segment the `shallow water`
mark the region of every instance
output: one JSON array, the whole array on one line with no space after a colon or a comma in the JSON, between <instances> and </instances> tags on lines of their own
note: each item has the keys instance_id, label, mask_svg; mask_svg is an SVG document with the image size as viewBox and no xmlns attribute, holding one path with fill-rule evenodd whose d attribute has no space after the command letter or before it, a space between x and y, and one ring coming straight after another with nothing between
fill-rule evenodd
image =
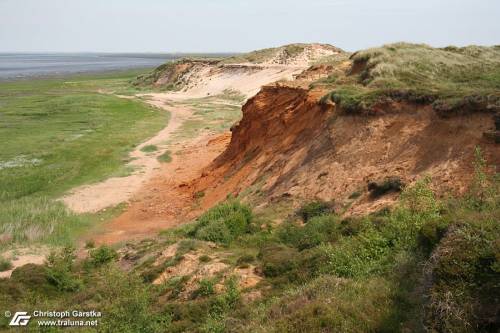
<instances>
[{"instance_id":1,"label":"shallow water","mask_svg":"<svg viewBox=\"0 0 500 333\"><path fill-rule=\"evenodd\" d=\"M91 53L69 54L59 54L55 53L47 54L33 54L5 53L0 55L0 80L9 80L36 77L57 76L66 74L87 73L118 70L155 67L169 60L175 59L180 56L172 54L108 54Z\"/></svg>"}]
</instances>

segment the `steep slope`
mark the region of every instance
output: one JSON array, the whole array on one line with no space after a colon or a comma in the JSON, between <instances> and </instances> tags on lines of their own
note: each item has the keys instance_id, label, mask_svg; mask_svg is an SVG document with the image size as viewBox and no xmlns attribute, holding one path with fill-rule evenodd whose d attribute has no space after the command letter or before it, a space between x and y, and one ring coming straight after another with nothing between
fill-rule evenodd
<instances>
[{"instance_id":1,"label":"steep slope","mask_svg":"<svg viewBox=\"0 0 500 333\"><path fill-rule=\"evenodd\" d=\"M471 179L474 147L481 146L490 164L497 165L500 161L499 147L495 140L498 135L498 115L495 128L494 113L499 110L497 96L500 87L494 76L498 71L500 58L496 49L483 49L484 53L463 59L459 54L466 51L449 51L405 44L385 47L371 52L376 55L396 49L391 61L397 66L389 70L383 61L366 58L366 53L356 54L351 60L313 66L292 82L266 86L243 106L243 118L232 130L232 138L229 147L214 163L209 173L222 180L213 188L213 201L222 200L227 192L250 194L250 197L262 202L285 197L299 201L316 198L336 201L339 206L349 207L349 213L363 213L375 210L395 200L394 194L375 199L366 186L371 182L383 183L388 178L395 178L403 184L409 184L426 175L430 175L438 192L463 193ZM432 82L435 86L424 92L426 71L420 71L421 82L408 80L407 53L412 47L414 52L428 52L427 57L412 58L424 62L428 61L432 52L453 59L447 66L447 73L459 70L464 74L471 65L478 78L475 82L442 75ZM394 81L400 80L400 86L389 85L382 75L374 75L388 69ZM364 59L362 69L359 62L360 57ZM481 61L486 57L487 66ZM370 75L377 78L370 81ZM371 83L358 83L364 80Z\"/></svg>"}]
</instances>

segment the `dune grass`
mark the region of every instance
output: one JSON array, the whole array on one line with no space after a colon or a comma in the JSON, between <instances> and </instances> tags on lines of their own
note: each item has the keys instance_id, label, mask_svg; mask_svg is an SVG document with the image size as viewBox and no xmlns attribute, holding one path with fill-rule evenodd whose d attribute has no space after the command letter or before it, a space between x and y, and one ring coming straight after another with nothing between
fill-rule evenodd
<instances>
[{"instance_id":1,"label":"dune grass","mask_svg":"<svg viewBox=\"0 0 500 333\"><path fill-rule=\"evenodd\" d=\"M500 109L500 48L472 46L461 48L453 47L441 48L433 48L429 46L403 43L397 43L354 53L351 57L352 65L348 73L335 73L332 77L316 82L316 85L322 85L332 90L323 100L331 99L348 112L372 111L372 106L379 103L402 100L413 103L432 104L436 110L446 112L483 110L488 111Z\"/></svg>"},{"instance_id":2,"label":"dune grass","mask_svg":"<svg viewBox=\"0 0 500 333\"><path fill-rule=\"evenodd\" d=\"M89 75L54 79L8 82L0 84L0 139L2 146L0 153L0 234L3 244L8 243L48 241L57 239L68 240L72 228L78 228L90 222L87 218L68 213L62 204L53 200L68 190L82 184L95 182L111 176L126 175L129 171L125 166L129 152L138 144L162 128L168 120L168 113L150 107L142 102L99 93L100 89L128 88L128 82L136 73L127 73L90 76Z\"/></svg>"}]
</instances>

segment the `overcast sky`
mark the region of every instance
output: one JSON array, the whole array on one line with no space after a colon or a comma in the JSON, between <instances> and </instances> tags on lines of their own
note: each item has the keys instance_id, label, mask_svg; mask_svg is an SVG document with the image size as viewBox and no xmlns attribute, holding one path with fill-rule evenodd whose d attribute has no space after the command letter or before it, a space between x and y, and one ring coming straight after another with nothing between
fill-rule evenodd
<instances>
[{"instance_id":1,"label":"overcast sky","mask_svg":"<svg viewBox=\"0 0 500 333\"><path fill-rule=\"evenodd\" d=\"M88 51L111 52L196 52L245 51L295 42L316 42L329 43L350 51L397 41L404 41L426 43L434 46L479 44L486 45L500 44L500 0L177 0L0 0L0 52L69 52Z\"/></svg>"}]
</instances>

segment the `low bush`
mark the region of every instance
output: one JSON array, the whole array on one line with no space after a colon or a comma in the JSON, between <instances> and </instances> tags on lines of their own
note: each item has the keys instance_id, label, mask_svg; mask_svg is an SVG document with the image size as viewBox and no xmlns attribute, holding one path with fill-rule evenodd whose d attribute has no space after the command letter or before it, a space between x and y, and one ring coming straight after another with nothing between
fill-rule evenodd
<instances>
[{"instance_id":1,"label":"low bush","mask_svg":"<svg viewBox=\"0 0 500 333\"><path fill-rule=\"evenodd\" d=\"M214 287L215 283L212 279L203 279L199 281L199 285L197 290L194 291L192 297L195 298L200 297L204 297L212 295L216 292L215 291Z\"/></svg>"},{"instance_id":2,"label":"low bush","mask_svg":"<svg viewBox=\"0 0 500 333\"><path fill-rule=\"evenodd\" d=\"M303 227L293 222L285 222L277 231L278 236L282 242L298 249L299 251L317 246L322 243L333 241L338 238L340 231L340 226L338 220L338 218L332 215L322 215L311 218Z\"/></svg>"},{"instance_id":3,"label":"low bush","mask_svg":"<svg viewBox=\"0 0 500 333\"><path fill-rule=\"evenodd\" d=\"M8 270L12 269L13 266L11 261L3 257L0 257L0 272L8 271Z\"/></svg>"},{"instance_id":4,"label":"low bush","mask_svg":"<svg viewBox=\"0 0 500 333\"><path fill-rule=\"evenodd\" d=\"M74 261L76 257L74 248L67 247L58 252L52 252L47 259L46 274L48 282L56 287L59 291L75 291L81 288L83 282L74 274L73 269Z\"/></svg>"},{"instance_id":5,"label":"low bush","mask_svg":"<svg viewBox=\"0 0 500 333\"><path fill-rule=\"evenodd\" d=\"M99 247L90 251L89 254L89 260L88 262L94 267L98 267L111 262L117 259L118 257L118 253L113 249L107 246L103 245Z\"/></svg>"},{"instance_id":6,"label":"low bush","mask_svg":"<svg viewBox=\"0 0 500 333\"><path fill-rule=\"evenodd\" d=\"M391 192L400 192L404 186L400 178L396 177L390 177L380 182L370 182L368 185L368 190L373 198L377 198Z\"/></svg>"},{"instance_id":7,"label":"low bush","mask_svg":"<svg viewBox=\"0 0 500 333\"><path fill-rule=\"evenodd\" d=\"M199 218L193 226L192 230L188 232L189 235L200 240L210 241L221 244L226 245L230 244L233 240L246 233L250 232L253 217L251 209L238 201L232 199L210 209Z\"/></svg>"},{"instance_id":8,"label":"low bush","mask_svg":"<svg viewBox=\"0 0 500 333\"><path fill-rule=\"evenodd\" d=\"M314 217L328 214L333 213L333 209L332 204L324 201L316 200L311 202L307 203L297 210L296 214L301 218L304 223L307 223L310 219Z\"/></svg>"}]
</instances>

